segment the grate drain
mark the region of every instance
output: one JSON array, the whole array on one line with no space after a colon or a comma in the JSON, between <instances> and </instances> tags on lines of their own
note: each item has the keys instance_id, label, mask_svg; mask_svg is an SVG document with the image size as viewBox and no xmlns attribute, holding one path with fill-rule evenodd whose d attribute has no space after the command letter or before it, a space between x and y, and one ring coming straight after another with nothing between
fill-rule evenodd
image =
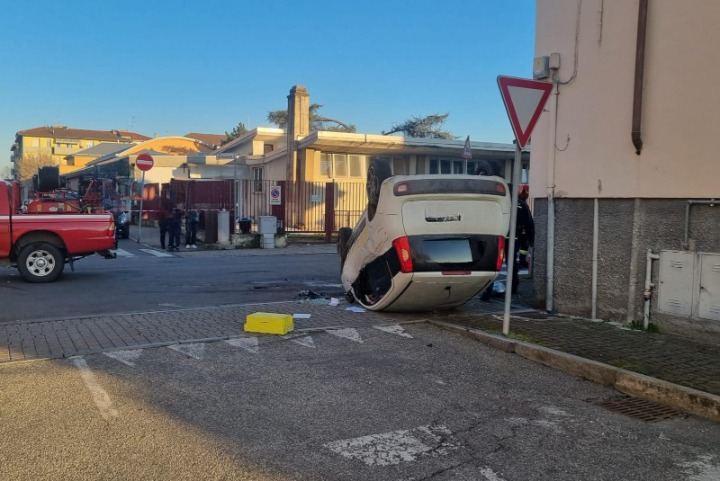
<instances>
[{"instance_id":1,"label":"grate drain","mask_svg":"<svg viewBox=\"0 0 720 481\"><path fill-rule=\"evenodd\" d=\"M620 397L598 402L595 404L611 411L617 412L624 415L647 422L655 422L684 416L684 413L671 408L642 399L628 396Z\"/></svg>"}]
</instances>

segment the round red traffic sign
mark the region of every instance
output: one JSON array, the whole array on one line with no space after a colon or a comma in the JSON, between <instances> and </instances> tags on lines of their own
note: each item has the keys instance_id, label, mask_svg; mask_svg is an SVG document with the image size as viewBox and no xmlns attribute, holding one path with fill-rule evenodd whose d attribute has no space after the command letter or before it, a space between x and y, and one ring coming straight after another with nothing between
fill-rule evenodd
<instances>
[{"instance_id":1,"label":"round red traffic sign","mask_svg":"<svg viewBox=\"0 0 720 481\"><path fill-rule=\"evenodd\" d=\"M136 165L140 170L144 171L148 171L153 167L154 163L152 156L146 153L141 153L143 154L138 155L136 159Z\"/></svg>"}]
</instances>

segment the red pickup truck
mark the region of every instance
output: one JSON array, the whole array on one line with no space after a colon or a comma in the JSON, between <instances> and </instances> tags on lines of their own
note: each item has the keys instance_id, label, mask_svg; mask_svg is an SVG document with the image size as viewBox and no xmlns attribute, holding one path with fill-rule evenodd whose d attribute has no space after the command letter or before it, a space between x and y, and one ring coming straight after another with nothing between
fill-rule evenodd
<instances>
[{"instance_id":1,"label":"red pickup truck","mask_svg":"<svg viewBox=\"0 0 720 481\"><path fill-rule=\"evenodd\" d=\"M20 213L20 194L16 184L6 181L0 181L0 265L7 267L17 267L22 276L29 282L41 283L54 281L60 276L66 262L71 264L76 260L95 253L107 258L114 258L115 234L114 218L111 213L94 214L82 213Z\"/></svg>"}]
</instances>

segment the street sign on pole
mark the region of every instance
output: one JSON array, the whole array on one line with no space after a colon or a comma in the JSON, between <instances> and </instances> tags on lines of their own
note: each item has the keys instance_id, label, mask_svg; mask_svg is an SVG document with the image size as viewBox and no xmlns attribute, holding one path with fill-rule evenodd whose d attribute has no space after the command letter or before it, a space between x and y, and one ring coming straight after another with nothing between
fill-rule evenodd
<instances>
[{"instance_id":1,"label":"street sign on pole","mask_svg":"<svg viewBox=\"0 0 720 481\"><path fill-rule=\"evenodd\" d=\"M152 168L154 164L154 160L151 155L146 153L141 153L143 154L138 155L136 159L136 166L142 171L148 171Z\"/></svg>"},{"instance_id":2,"label":"street sign on pole","mask_svg":"<svg viewBox=\"0 0 720 481\"><path fill-rule=\"evenodd\" d=\"M463 158L468 160L472 158L472 153L469 134L468 135L465 142L463 151L462 156Z\"/></svg>"},{"instance_id":3,"label":"street sign on pole","mask_svg":"<svg viewBox=\"0 0 720 481\"><path fill-rule=\"evenodd\" d=\"M154 160L150 154L142 153L136 157L136 165L142 172L142 178L140 190L140 203L138 223L138 237L137 242L140 243L141 237L141 232L143 213L144 188L145 178L145 172L151 170L154 164Z\"/></svg>"},{"instance_id":4,"label":"street sign on pole","mask_svg":"<svg viewBox=\"0 0 720 481\"><path fill-rule=\"evenodd\" d=\"M552 83L513 77L498 76L497 80L500 90L517 143L521 150L525 147L540 116L553 87Z\"/></svg>"},{"instance_id":5,"label":"street sign on pole","mask_svg":"<svg viewBox=\"0 0 720 481\"><path fill-rule=\"evenodd\" d=\"M506 252L506 266L507 270L506 279L505 305L503 323L503 334L507 336L509 332L511 301L513 286L513 272L516 261L515 256L518 195L521 170L522 150L527 143L538 120L553 87L552 83L512 77L498 76L497 80L501 94L516 140L516 145L512 176L512 183L511 202L514 207L511 211L509 240Z\"/></svg>"}]
</instances>

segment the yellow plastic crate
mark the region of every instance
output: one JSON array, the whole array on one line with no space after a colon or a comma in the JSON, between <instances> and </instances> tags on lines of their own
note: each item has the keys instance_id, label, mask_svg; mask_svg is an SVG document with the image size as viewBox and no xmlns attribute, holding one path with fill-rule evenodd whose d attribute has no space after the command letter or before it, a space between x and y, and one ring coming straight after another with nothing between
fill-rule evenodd
<instances>
[{"instance_id":1,"label":"yellow plastic crate","mask_svg":"<svg viewBox=\"0 0 720 481\"><path fill-rule=\"evenodd\" d=\"M293 319L292 315L275 313L259 312L247 314L244 329L247 332L274 334L278 334L283 335L294 329Z\"/></svg>"}]
</instances>

